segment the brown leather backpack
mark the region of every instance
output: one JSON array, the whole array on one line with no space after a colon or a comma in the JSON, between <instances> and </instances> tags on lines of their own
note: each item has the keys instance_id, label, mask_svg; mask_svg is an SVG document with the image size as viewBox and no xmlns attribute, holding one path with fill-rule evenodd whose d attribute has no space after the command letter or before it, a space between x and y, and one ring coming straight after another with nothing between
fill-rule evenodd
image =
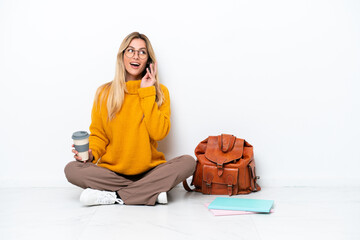
<instances>
[{"instance_id":1,"label":"brown leather backpack","mask_svg":"<svg viewBox=\"0 0 360 240\"><path fill-rule=\"evenodd\" d=\"M218 136L211 136L199 143L195 150L195 154L197 158L197 165L193 177L191 185L195 186L195 191L205 194L233 195L240 194L246 194L261 190L260 186L256 182L259 177L256 176L255 168L255 164L252 145L251 145L243 139L236 138L235 136L227 134L222 134ZM188 191L192 191L185 180L183 183L184 188Z\"/></svg>"}]
</instances>

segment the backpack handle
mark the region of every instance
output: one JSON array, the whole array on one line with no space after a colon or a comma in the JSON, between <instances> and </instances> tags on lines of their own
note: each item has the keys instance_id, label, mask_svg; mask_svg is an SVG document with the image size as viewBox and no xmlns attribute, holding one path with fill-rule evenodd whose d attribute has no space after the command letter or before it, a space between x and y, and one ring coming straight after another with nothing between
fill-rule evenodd
<instances>
[{"instance_id":1,"label":"backpack handle","mask_svg":"<svg viewBox=\"0 0 360 240\"><path fill-rule=\"evenodd\" d=\"M225 153L232 150L234 146L236 139L237 138L233 135L226 134L222 134L218 136L218 141L220 150L224 153Z\"/></svg>"},{"instance_id":2,"label":"backpack handle","mask_svg":"<svg viewBox=\"0 0 360 240\"><path fill-rule=\"evenodd\" d=\"M183 186L186 191L190 192L194 191L194 190L190 188L186 180L186 178L183 182Z\"/></svg>"}]
</instances>

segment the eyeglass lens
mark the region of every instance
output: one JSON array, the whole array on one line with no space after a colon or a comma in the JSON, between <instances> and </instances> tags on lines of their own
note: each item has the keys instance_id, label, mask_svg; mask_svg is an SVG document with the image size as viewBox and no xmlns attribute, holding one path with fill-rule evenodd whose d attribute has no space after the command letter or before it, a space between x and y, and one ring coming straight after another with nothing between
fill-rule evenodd
<instances>
[{"instance_id":1,"label":"eyeglass lens","mask_svg":"<svg viewBox=\"0 0 360 240\"><path fill-rule=\"evenodd\" d=\"M147 53L146 51L141 49L142 50L137 50L130 48L129 48L125 50L125 55L130 58L134 56L135 52L139 52L138 53L139 58L144 59L147 57Z\"/></svg>"}]
</instances>

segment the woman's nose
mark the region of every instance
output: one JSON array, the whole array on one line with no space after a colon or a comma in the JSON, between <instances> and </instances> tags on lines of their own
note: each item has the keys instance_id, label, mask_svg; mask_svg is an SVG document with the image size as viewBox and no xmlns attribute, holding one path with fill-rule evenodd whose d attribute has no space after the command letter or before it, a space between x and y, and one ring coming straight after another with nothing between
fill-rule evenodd
<instances>
[{"instance_id":1,"label":"woman's nose","mask_svg":"<svg viewBox=\"0 0 360 240\"><path fill-rule=\"evenodd\" d=\"M139 53L140 52L136 51L135 50L133 58L138 59L139 57Z\"/></svg>"}]
</instances>

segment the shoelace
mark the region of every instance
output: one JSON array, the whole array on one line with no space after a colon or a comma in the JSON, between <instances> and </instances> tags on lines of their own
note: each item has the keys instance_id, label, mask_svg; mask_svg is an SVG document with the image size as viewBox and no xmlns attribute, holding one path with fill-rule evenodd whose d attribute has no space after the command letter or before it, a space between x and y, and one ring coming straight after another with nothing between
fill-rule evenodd
<instances>
[{"instance_id":1,"label":"shoelace","mask_svg":"<svg viewBox=\"0 0 360 240\"><path fill-rule=\"evenodd\" d=\"M109 204L113 203L113 195L109 193L103 192L101 192L103 193L99 195L97 199L97 203L100 204Z\"/></svg>"},{"instance_id":2,"label":"shoelace","mask_svg":"<svg viewBox=\"0 0 360 240\"><path fill-rule=\"evenodd\" d=\"M116 202L120 204L124 204L122 200L118 198L117 198L111 193L107 192L103 192L103 194L102 194L98 197L97 202L99 204L114 204L112 203Z\"/></svg>"}]
</instances>

